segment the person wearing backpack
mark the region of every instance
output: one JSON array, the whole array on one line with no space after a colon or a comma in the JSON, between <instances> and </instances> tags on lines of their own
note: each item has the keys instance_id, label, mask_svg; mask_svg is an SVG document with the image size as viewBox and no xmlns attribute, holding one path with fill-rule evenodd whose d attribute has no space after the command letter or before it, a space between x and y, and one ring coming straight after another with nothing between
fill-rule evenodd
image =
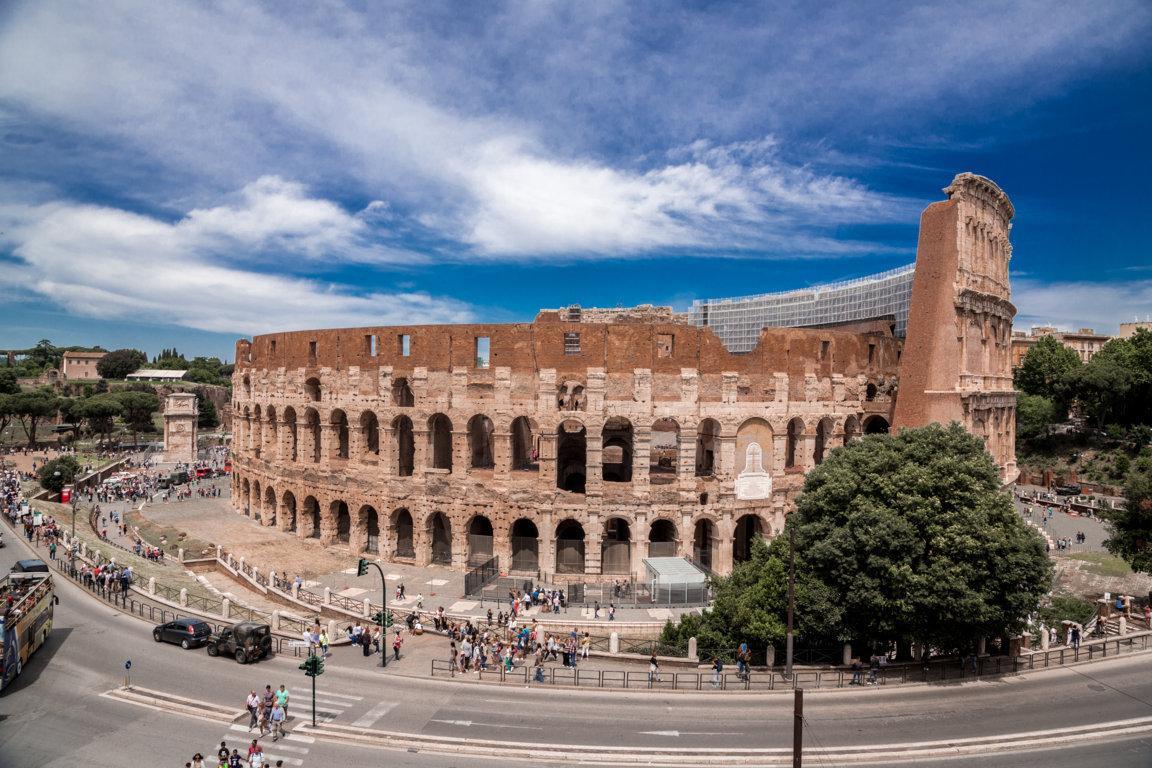
<instances>
[{"instance_id":1,"label":"person wearing backpack","mask_svg":"<svg viewBox=\"0 0 1152 768\"><path fill-rule=\"evenodd\" d=\"M714 657L712 665L713 676L712 683L713 687L720 687L722 681L723 665L721 661L718 657Z\"/></svg>"}]
</instances>

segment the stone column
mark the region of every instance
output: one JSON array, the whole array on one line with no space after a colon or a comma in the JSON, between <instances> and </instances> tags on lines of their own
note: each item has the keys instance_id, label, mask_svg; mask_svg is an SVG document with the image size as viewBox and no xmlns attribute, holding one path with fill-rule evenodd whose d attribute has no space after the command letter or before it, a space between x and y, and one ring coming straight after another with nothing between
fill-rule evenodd
<instances>
[{"instance_id":1,"label":"stone column","mask_svg":"<svg viewBox=\"0 0 1152 768\"><path fill-rule=\"evenodd\" d=\"M688 484L694 486L695 466L695 455L697 435L696 427L681 427L680 431L678 448L676 473L678 482L682 485ZM691 486L688 490L695 490Z\"/></svg>"},{"instance_id":2,"label":"stone column","mask_svg":"<svg viewBox=\"0 0 1152 768\"><path fill-rule=\"evenodd\" d=\"M602 495L604 483L603 478L603 438L598 428L594 435L589 428L586 439L586 494L591 495Z\"/></svg>"},{"instance_id":3,"label":"stone column","mask_svg":"<svg viewBox=\"0 0 1152 768\"><path fill-rule=\"evenodd\" d=\"M297 463L304 464L310 463L312 449L313 445L310 429L306 419L302 418L297 422L296 431L296 459Z\"/></svg>"},{"instance_id":4,"label":"stone column","mask_svg":"<svg viewBox=\"0 0 1152 768\"><path fill-rule=\"evenodd\" d=\"M508 478L511 472L512 453L511 448L511 432L503 432L493 431L493 446L494 474L503 479Z\"/></svg>"},{"instance_id":5,"label":"stone column","mask_svg":"<svg viewBox=\"0 0 1152 768\"><path fill-rule=\"evenodd\" d=\"M380 456L379 461L380 473L387 478L397 476L399 456L396 444L396 432L390 425L386 427L381 424L380 431Z\"/></svg>"},{"instance_id":6,"label":"stone column","mask_svg":"<svg viewBox=\"0 0 1152 768\"><path fill-rule=\"evenodd\" d=\"M358 415L354 421L349 416L349 444L348 457L350 461L363 462L366 457L364 455L366 448L365 442Z\"/></svg>"},{"instance_id":7,"label":"stone column","mask_svg":"<svg viewBox=\"0 0 1152 768\"><path fill-rule=\"evenodd\" d=\"M430 449L428 444L429 440L429 432L426 426L418 429L414 425L413 432L413 437L415 449L414 453L413 470L413 476L422 476L430 460L429 453Z\"/></svg>"},{"instance_id":8,"label":"stone column","mask_svg":"<svg viewBox=\"0 0 1152 768\"><path fill-rule=\"evenodd\" d=\"M597 575L601 573L601 564L603 537L603 523L598 517L585 526L585 573L589 575Z\"/></svg>"},{"instance_id":9,"label":"stone column","mask_svg":"<svg viewBox=\"0 0 1152 768\"><path fill-rule=\"evenodd\" d=\"M650 486L651 428L647 426L633 427L632 483L637 490L646 491Z\"/></svg>"},{"instance_id":10,"label":"stone column","mask_svg":"<svg viewBox=\"0 0 1152 768\"><path fill-rule=\"evenodd\" d=\"M716 533L717 537L716 554L713 570L720 574L730 574L733 567L733 542L735 525L731 511L724 511L722 519L718 523Z\"/></svg>"},{"instance_id":11,"label":"stone column","mask_svg":"<svg viewBox=\"0 0 1152 768\"><path fill-rule=\"evenodd\" d=\"M785 426L784 434L774 434L773 441L772 456L766 456L764 461L765 469L774 477L784 474L787 456L787 434Z\"/></svg>"},{"instance_id":12,"label":"stone column","mask_svg":"<svg viewBox=\"0 0 1152 768\"><path fill-rule=\"evenodd\" d=\"M469 437L467 429L464 430L454 429L451 434L452 460L452 474L465 474L471 467L471 452L468 437Z\"/></svg>"},{"instance_id":13,"label":"stone column","mask_svg":"<svg viewBox=\"0 0 1152 768\"><path fill-rule=\"evenodd\" d=\"M714 473L716 477L726 480L733 480L736 475L736 434L722 435L719 439L718 454L715 458L715 464ZM771 473L770 465L765 468Z\"/></svg>"}]
</instances>

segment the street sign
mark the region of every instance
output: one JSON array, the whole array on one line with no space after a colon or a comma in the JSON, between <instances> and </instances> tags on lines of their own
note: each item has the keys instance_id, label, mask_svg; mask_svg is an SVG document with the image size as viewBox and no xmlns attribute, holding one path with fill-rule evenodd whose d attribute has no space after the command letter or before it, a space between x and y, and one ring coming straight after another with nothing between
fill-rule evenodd
<instances>
[{"instance_id":1,"label":"street sign","mask_svg":"<svg viewBox=\"0 0 1152 768\"><path fill-rule=\"evenodd\" d=\"M130 670L132 666L132 664L131 660L126 660L125 664L125 668L126 670Z\"/></svg>"}]
</instances>

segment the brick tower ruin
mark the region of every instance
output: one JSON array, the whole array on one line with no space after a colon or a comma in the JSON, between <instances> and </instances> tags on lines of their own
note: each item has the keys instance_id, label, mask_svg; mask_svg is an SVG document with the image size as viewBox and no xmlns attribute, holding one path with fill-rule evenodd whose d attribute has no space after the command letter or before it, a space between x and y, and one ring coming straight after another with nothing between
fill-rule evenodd
<instances>
[{"instance_id":1,"label":"brick tower ruin","mask_svg":"<svg viewBox=\"0 0 1152 768\"><path fill-rule=\"evenodd\" d=\"M961 173L944 190L949 200L931 204L922 214L907 335L902 355L899 391L894 414L894 429L957 421L982 439L1000 469L1004 483L1013 481L1017 474L1014 450L1016 397L1011 372L1011 328L1016 309L1010 301L1009 266L1012 251L1009 236L1014 209L1006 194L990 179L970 173Z\"/></svg>"}]
</instances>

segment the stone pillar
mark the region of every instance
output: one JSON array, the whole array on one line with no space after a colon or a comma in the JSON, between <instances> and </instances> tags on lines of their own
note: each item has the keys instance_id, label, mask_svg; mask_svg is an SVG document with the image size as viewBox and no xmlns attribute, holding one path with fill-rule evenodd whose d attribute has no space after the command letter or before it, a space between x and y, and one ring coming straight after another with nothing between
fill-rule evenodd
<instances>
[{"instance_id":1,"label":"stone pillar","mask_svg":"<svg viewBox=\"0 0 1152 768\"><path fill-rule=\"evenodd\" d=\"M492 436L493 442L492 446L495 476L504 479L508 478L511 472L512 457L511 442L511 432L504 432L494 431Z\"/></svg>"},{"instance_id":2,"label":"stone pillar","mask_svg":"<svg viewBox=\"0 0 1152 768\"><path fill-rule=\"evenodd\" d=\"M156 589L156 582L155 577L150 577L148 584L148 595L155 595Z\"/></svg>"},{"instance_id":3,"label":"stone pillar","mask_svg":"<svg viewBox=\"0 0 1152 768\"><path fill-rule=\"evenodd\" d=\"M852 662L853 656L852 645L849 643L845 643L842 648L842 666L849 666Z\"/></svg>"},{"instance_id":4,"label":"stone pillar","mask_svg":"<svg viewBox=\"0 0 1152 768\"><path fill-rule=\"evenodd\" d=\"M718 454L715 458L714 473L716 477L726 480L731 480L735 478L736 460L736 434L722 435L719 439ZM771 473L770 467L765 468Z\"/></svg>"},{"instance_id":5,"label":"stone pillar","mask_svg":"<svg viewBox=\"0 0 1152 768\"><path fill-rule=\"evenodd\" d=\"M429 432L425 424L418 428L414 423L413 430L414 449L413 476L423 476L425 469L430 462Z\"/></svg>"},{"instance_id":6,"label":"stone pillar","mask_svg":"<svg viewBox=\"0 0 1152 768\"><path fill-rule=\"evenodd\" d=\"M676 472L678 482L682 486L689 486L688 490L694 490L695 462L695 454L697 435L696 427L689 427L681 426L679 437Z\"/></svg>"},{"instance_id":7,"label":"stone pillar","mask_svg":"<svg viewBox=\"0 0 1152 768\"><path fill-rule=\"evenodd\" d=\"M365 458L366 447L358 415L354 423L350 416L349 418L349 446L348 457L350 461L363 462Z\"/></svg>"},{"instance_id":8,"label":"stone pillar","mask_svg":"<svg viewBox=\"0 0 1152 768\"><path fill-rule=\"evenodd\" d=\"M323 605L331 605L331 588L326 586L323 592Z\"/></svg>"},{"instance_id":9,"label":"stone pillar","mask_svg":"<svg viewBox=\"0 0 1152 768\"><path fill-rule=\"evenodd\" d=\"M596 434L592 435L592 430L587 430L586 445L586 494L599 496L603 494L604 483L603 478L603 438L598 428Z\"/></svg>"},{"instance_id":10,"label":"stone pillar","mask_svg":"<svg viewBox=\"0 0 1152 768\"><path fill-rule=\"evenodd\" d=\"M322 414L320 418L319 428L320 432L320 454L318 462L323 465L329 466L332 461L337 458L337 449L335 445L337 438L337 430L328 422L328 418Z\"/></svg>"},{"instance_id":11,"label":"stone pillar","mask_svg":"<svg viewBox=\"0 0 1152 768\"><path fill-rule=\"evenodd\" d=\"M719 522L716 533L717 537L716 555L713 570L720 574L730 574L733 567L733 543L735 526L731 511L723 511L723 517Z\"/></svg>"},{"instance_id":12,"label":"stone pillar","mask_svg":"<svg viewBox=\"0 0 1152 768\"><path fill-rule=\"evenodd\" d=\"M551 510L546 510L541 515L537 525L538 535L538 549L539 569L542 574L555 574L556 563L555 520Z\"/></svg>"},{"instance_id":13,"label":"stone pillar","mask_svg":"<svg viewBox=\"0 0 1152 768\"><path fill-rule=\"evenodd\" d=\"M649 488L651 451L651 429L647 426L638 426L633 425L633 434L632 481L635 488L640 491L645 491Z\"/></svg>"},{"instance_id":14,"label":"stone pillar","mask_svg":"<svg viewBox=\"0 0 1152 768\"><path fill-rule=\"evenodd\" d=\"M306 420L301 417L296 426L296 462L300 464L307 464L312 462L313 441L310 428Z\"/></svg>"},{"instance_id":15,"label":"stone pillar","mask_svg":"<svg viewBox=\"0 0 1152 768\"><path fill-rule=\"evenodd\" d=\"M179 596L179 603L181 606L186 607L188 602L188 592L186 588L181 588Z\"/></svg>"},{"instance_id":16,"label":"stone pillar","mask_svg":"<svg viewBox=\"0 0 1152 768\"><path fill-rule=\"evenodd\" d=\"M230 617L231 601L229 598L223 598L222 601L221 611L221 615L224 619L228 619Z\"/></svg>"},{"instance_id":17,"label":"stone pillar","mask_svg":"<svg viewBox=\"0 0 1152 768\"><path fill-rule=\"evenodd\" d=\"M690 660L698 662L699 660L697 653L697 637L691 637L688 642L687 657Z\"/></svg>"},{"instance_id":18,"label":"stone pillar","mask_svg":"<svg viewBox=\"0 0 1152 768\"><path fill-rule=\"evenodd\" d=\"M787 428L785 424L785 429L783 434L774 434L773 440L772 455L769 457L765 456L765 468L774 478L784 474L787 455Z\"/></svg>"},{"instance_id":19,"label":"stone pillar","mask_svg":"<svg viewBox=\"0 0 1152 768\"><path fill-rule=\"evenodd\" d=\"M465 474L471 467L471 452L469 444L467 428L464 430L454 429L451 434L452 460L452 474Z\"/></svg>"},{"instance_id":20,"label":"stone pillar","mask_svg":"<svg viewBox=\"0 0 1152 768\"><path fill-rule=\"evenodd\" d=\"M619 644L619 634L616 632L611 632L609 639L609 654L615 655L620 653Z\"/></svg>"},{"instance_id":21,"label":"stone pillar","mask_svg":"<svg viewBox=\"0 0 1152 768\"><path fill-rule=\"evenodd\" d=\"M603 537L603 523L597 517L595 521L585 526L585 573L591 575L599 575L601 571L601 564Z\"/></svg>"}]
</instances>

